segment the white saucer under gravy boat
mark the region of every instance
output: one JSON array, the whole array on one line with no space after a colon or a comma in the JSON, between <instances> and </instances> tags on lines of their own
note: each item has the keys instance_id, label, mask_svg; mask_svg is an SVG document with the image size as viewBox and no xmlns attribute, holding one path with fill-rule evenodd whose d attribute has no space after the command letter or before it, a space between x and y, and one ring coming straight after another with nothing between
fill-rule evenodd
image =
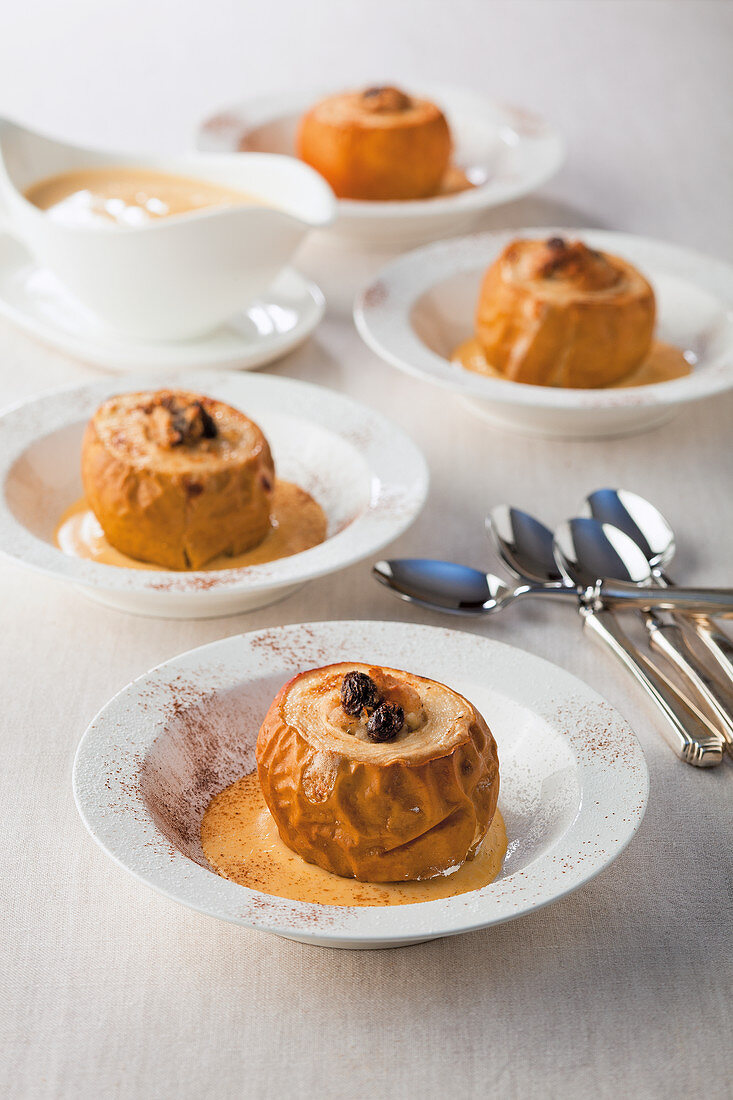
<instances>
[{"instance_id":1,"label":"white saucer under gravy boat","mask_svg":"<svg viewBox=\"0 0 733 1100\"><path fill-rule=\"evenodd\" d=\"M0 226L15 237L108 327L127 336L150 340L187 340L212 331L268 287L288 263L310 229L328 225L335 216L335 199L328 185L316 172L294 158L266 154L228 155L189 153L178 157L141 156L81 148L44 137L6 120L0 120ZM114 166L143 168L199 179L246 193L262 203L202 208L136 226L71 226L55 220L24 197L24 192L35 182L69 171Z\"/></svg>"}]
</instances>

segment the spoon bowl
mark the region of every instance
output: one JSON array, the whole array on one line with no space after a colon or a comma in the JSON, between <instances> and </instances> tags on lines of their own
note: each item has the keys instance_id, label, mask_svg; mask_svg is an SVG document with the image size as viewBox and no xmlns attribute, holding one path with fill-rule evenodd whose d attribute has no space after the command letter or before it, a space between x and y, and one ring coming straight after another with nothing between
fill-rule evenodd
<instances>
[{"instance_id":1,"label":"spoon bowl","mask_svg":"<svg viewBox=\"0 0 733 1100\"><path fill-rule=\"evenodd\" d=\"M548 528L528 513L506 505L499 505L494 507L486 518L486 528L503 561L515 575L540 583L564 584L563 577L555 561L553 546L553 534Z\"/></svg>"},{"instance_id":2,"label":"spoon bowl","mask_svg":"<svg viewBox=\"0 0 733 1100\"><path fill-rule=\"evenodd\" d=\"M555 532L554 543L555 560L567 582L587 588L595 586L604 578L612 578L633 584L649 584L652 579L651 568L645 554L629 535L609 523L602 523L594 518L578 517L561 524Z\"/></svg>"},{"instance_id":3,"label":"spoon bowl","mask_svg":"<svg viewBox=\"0 0 733 1100\"><path fill-rule=\"evenodd\" d=\"M676 550L674 534L671 527L656 507L637 494L623 489L603 488L590 494L581 507L581 514L588 516L604 524L611 524L632 539L645 555L652 570L666 566L672 559Z\"/></svg>"},{"instance_id":4,"label":"spoon bowl","mask_svg":"<svg viewBox=\"0 0 733 1100\"><path fill-rule=\"evenodd\" d=\"M446 561L427 559L395 559L390 561L379 561L373 567L373 575L400 598L426 607L455 614L470 615L489 613L500 609L511 591L500 578L460 564Z\"/></svg>"}]
</instances>

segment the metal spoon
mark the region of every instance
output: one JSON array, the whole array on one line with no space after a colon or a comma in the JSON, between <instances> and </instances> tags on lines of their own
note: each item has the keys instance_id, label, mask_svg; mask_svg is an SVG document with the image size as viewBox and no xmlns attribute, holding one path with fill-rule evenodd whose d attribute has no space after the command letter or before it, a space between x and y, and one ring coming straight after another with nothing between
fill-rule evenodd
<instances>
[{"instance_id":1,"label":"metal spoon","mask_svg":"<svg viewBox=\"0 0 733 1100\"><path fill-rule=\"evenodd\" d=\"M526 512L504 505L494 506L485 519L486 529L500 557L516 576L539 583L545 583L566 588L569 582L564 579L554 559L553 534L546 526Z\"/></svg>"},{"instance_id":2,"label":"metal spoon","mask_svg":"<svg viewBox=\"0 0 733 1100\"><path fill-rule=\"evenodd\" d=\"M529 514L501 504L490 511L486 521L487 529L502 559L516 575L537 582L546 581L556 585L563 576L555 561L553 535L549 529ZM584 618L584 624L594 629L596 633L628 667L630 657L641 664L641 670L652 682L654 688L653 699L660 705L667 722L673 721L673 728L669 736L674 739L675 752L681 748L679 724L692 729L699 734L695 739L699 748L691 747L684 758L688 759L691 753L709 765L720 761L720 745L715 746L711 756L708 741L711 731L708 723L701 724L702 716L688 699L684 696L622 635L618 625L612 617L604 617L601 612L601 621ZM604 627L614 635L613 640L603 634ZM666 699L666 706L659 702L658 693ZM559 583L573 584L564 577ZM675 710L674 718L670 718L669 709ZM636 668L631 668L632 673L638 678ZM647 684L641 681L647 691Z\"/></svg>"},{"instance_id":3,"label":"metal spoon","mask_svg":"<svg viewBox=\"0 0 733 1100\"><path fill-rule=\"evenodd\" d=\"M630 599L624 601L627 607L640 606L644 609L675 610L689 615L708 614L728 616L733 613L733 590L718 588L705 589L682 587L663 589L653 587L650 566L644 553L626 534L614 526L591 518L580 517L563 524L556 530L554 538L555 560L568 581L587 588L596 588L598 604L618 604L615 594L627 593L635 587L641 598L635 605ZM621 571L630 578L628 582L614 581L608 579L620 575ZM598 546L605 545L603 558L598 558ZM606 573L596 571L602 566L606 569Z\"/></svg>"},{"instance_id":4,"label":"metal spoon","mask_svg":"<svg viewBox=\"0 0 733 1100\"><path fill-rule=\"evenodd\" d=\"M672 580L665 572L665 568L673 558L676 549L674 534L670 526L656 507L639 495L626 490L602 489L589 495L584 503L584 511L602 522L610 523L626 533L640 548L648 560L654 580L662 587L674 587ZM689 618L679 621L686 629L694 631L706 648L729 690L733 690L733 643L708 617Z\"/></svg>"},{"instance_id":5,"label":"metal spoon","mask_svg":"<svg viewBox=\"0 0 733 1100\"><path fill-rule=\"evenodd\" d=\"M535 596L561 600L583 596L601 605L645 610L651 606L715 609L716 613L733 615L733 591L721 590L676 589L673 594L664 594L657 588L610 580L594 581L587 591L584 587L574 590L565 584L528 583L509 588L501 578L460 564L429 559L394 559L378 562L372 567L374 576L401 598L433 609L468 615L498 612L520 597ZM641 561L648 577L648 564L639 551Z\"/></svg>"},{"instance_id":6,"label":"metal spoon","mask_svg":"<svg viewBox=\"0 0 733 1100\"><path fill-rule=\"evenodd\" d=\"M730 710L730 702L717 685L696 662L695 654L690 649L679 626L661 618L653 611L643 611L642 615L651 647L670 661L691 691L694 699L702 702L703 710L709 710L715 727L721 734L729 752L733 752L733 717ZM609 524L602 524L597 520L585 518L570 523L581 564L588 574L608 576L627 582L640 573L639 554L643 556L648 572L650 564L641 549L628 535ZM582 542L582 549L577 545Z\"/></svg>"},{"instance_id":7,"label":"metal spoon","mask_svg":"<svg viewBox=\"0 0 733 1100\"><path fill-rule=\"evenodd\" d=\"M379 561L373 567L373 575L401 599L436 610L465 615L489 614L501 610L513 601L524 596L542 596L548 594L556 598L565 596L577 602L576 590L561 586L559 591L543 585L521 584L512 589L498 577L457 563L428 559L395 559L390 561Z\"/></svg>"},{"instance_id":8,"label":"metal spoon","mask_svg":"<svg viewBox=\"0 0 733 1100\"><path fill-rule=\"evenodd\" d=\"M666 720L662 727L668 742L679 757L689 763L701 767L717 765L722 761L723 739L701 711L660 672L630 641L621 629L613 614L588 597L581 600L580 611L584 626L607 645L657 704ZM597 571L600 565L612 572L620 567L621 552L631 563L627 575L644 580L644 565L648 576L649 566L639 548L621 531L592 519L575 519L561 525L554 536L554 555L557 565L569 584L585 586L592 593L593 579L605 574Z\"/></svg>"}]
</instances>

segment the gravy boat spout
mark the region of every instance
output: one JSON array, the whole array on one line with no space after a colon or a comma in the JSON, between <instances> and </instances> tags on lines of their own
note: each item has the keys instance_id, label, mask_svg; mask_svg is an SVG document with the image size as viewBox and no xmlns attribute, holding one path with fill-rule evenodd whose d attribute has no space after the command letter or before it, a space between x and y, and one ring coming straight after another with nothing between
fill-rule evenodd
<instances>
[{"instance_id":1,"label":"gravy boat spout","mask_svg":"<svg viewBox=\"0 0 733 1100\"><path fill-rule=\"evenodd\" d=\"M127 337L151 340L183 340L200 336L223 324L266 289L291 260L309 230L330 224L336 208L332 190L315 171L292 157L260 153L159 155L122 153L87 149L53 140L8 121L0 120L0 217L3 229L19 239L41 265L48 268L102 324ZM138 224L74 224L59 220L24 197L29 186L64 173L112 167L150 171L201 181L243 194L241 203L205 206Z\"/></svg>"}]
</instances>

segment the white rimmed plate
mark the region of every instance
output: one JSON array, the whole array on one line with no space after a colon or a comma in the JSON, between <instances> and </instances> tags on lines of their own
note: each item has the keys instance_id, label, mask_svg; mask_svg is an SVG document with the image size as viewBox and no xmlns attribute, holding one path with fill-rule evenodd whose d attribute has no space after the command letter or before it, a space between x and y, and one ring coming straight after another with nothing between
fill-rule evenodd
<instances>
[{"instance_id":1,"label":"white rimmed plate","mask_svg":"<svg viewBox=\"0 0 733 1100\"><path fill-rule=\"evenodd\" d=\"M417 243L466 230L486 210L518 198L538 188L559 170L565 155L564 143L557 132L539 117L524 110L496 102L467 90L436 84L410 85L413 94L434 100L445 111L454 139L454 163L464 170L476 186L470 190L426 200L403 202L368 202L339 199L337 222L328 232L374 243ZM256 99L225 109L201 123L196 140L198 149L211 152L258 151L294 154L297 123L304 111L335 89L320 88Z\"/></svg>"},{"instance_id":2,"label":"white rimmed plate","mask_svg":"<svg viewBox=\"0 0 733 1100\"><path fill-rule=\"evenodd\" d=\"M394 261L356 299L354 312L357 328L367 344L385 360L420 379L445 386L469 401L473 409L492 423L529 433L572 438L592 438L636 432L664 422L687 404L733 388L733 267L687 249L652 240L613 232L540 227L487 233L426 246ZM473 334L473 320L482 274L502 249L514 237L549 237L555 234L582 239L592 247L616 253L636 265L653 285L657 299L657 337L681 348L695 365L688 377L647 386L602 390L576 390L534 386L485 377L450 363L452 350Z\"/></svg>"},{"instance_id":3,"label":"white rimmed plate","mask_svg":"<svg viewBox=\"0 0 733 1100\"><path fill-rule=\"evenodd\" d=\"M121 392L119 380L49 393L11 408L0 419L0 550L19 562L81 587L85 594L107 605L134 612L172 618L196 618L224 615L263 606L287 595L306 582L367 557L398 536L417 517L429 486L426 464L418 448L397 427L372 410L322 387L279 377L228 372L205 372L166 380L158 376L130 378ZM52 537L61 515L81 494L80 451L84 425L102 401L116 393L183 382L189 388L234 405L258 422L270 442L279 476L297 483L320 502L329 520L327 541L306 551L262 565L205 572L152 571L121 568L70 557L55 547Z\"/></svg>"},{"instance_id":4,"label":"white rimmed plate","mask_svg":"<svg viewBox=\"0 0 733 1100\"><path fill-rule=\"evenodd\" d=\"M190 651L154 669L125 688L96 716L79 744L74 767L74 794L83 820L99 845L129 872L172 899L221 919L322 946L358 948L397 946L486 927L521 916L555 901L586 883L610 863L630 841L643 817L648 791L648 775L641 747L622 717L594 691L562 669L514 647L468 633L403 623L358 621L299 624L239 635ZM296 671L350 659L388 665L440 680L467 696L486 717L498 743L501 783L499 805L506 822L509 844L502 872L494 883L477 891L444 900L400 906L342 907L295 902L254 891L219 877L209 869L200 846L200 822L212 796L253 767L257 730L275 693Z\"/></svg>"},{"instance_id":5,"label":"white rimmed plate","mask_svg":"<svg viewBox=\"0 0 733 1100\"><path fill-rule=\"evenodd\" d=\"M116 373L153 369L166 371L187 369L222 368L252 369L276 360L305 341L322 319L326 302L319 288L292 268L284 270L262 298L249 303L226 325L206 336L191 340L173 342L132 340L115 334L100 323L63 285L49 270L38 265L14 238L0 233L0 314L37 339L91 365Z\"/></svg>"}]
</instances>

